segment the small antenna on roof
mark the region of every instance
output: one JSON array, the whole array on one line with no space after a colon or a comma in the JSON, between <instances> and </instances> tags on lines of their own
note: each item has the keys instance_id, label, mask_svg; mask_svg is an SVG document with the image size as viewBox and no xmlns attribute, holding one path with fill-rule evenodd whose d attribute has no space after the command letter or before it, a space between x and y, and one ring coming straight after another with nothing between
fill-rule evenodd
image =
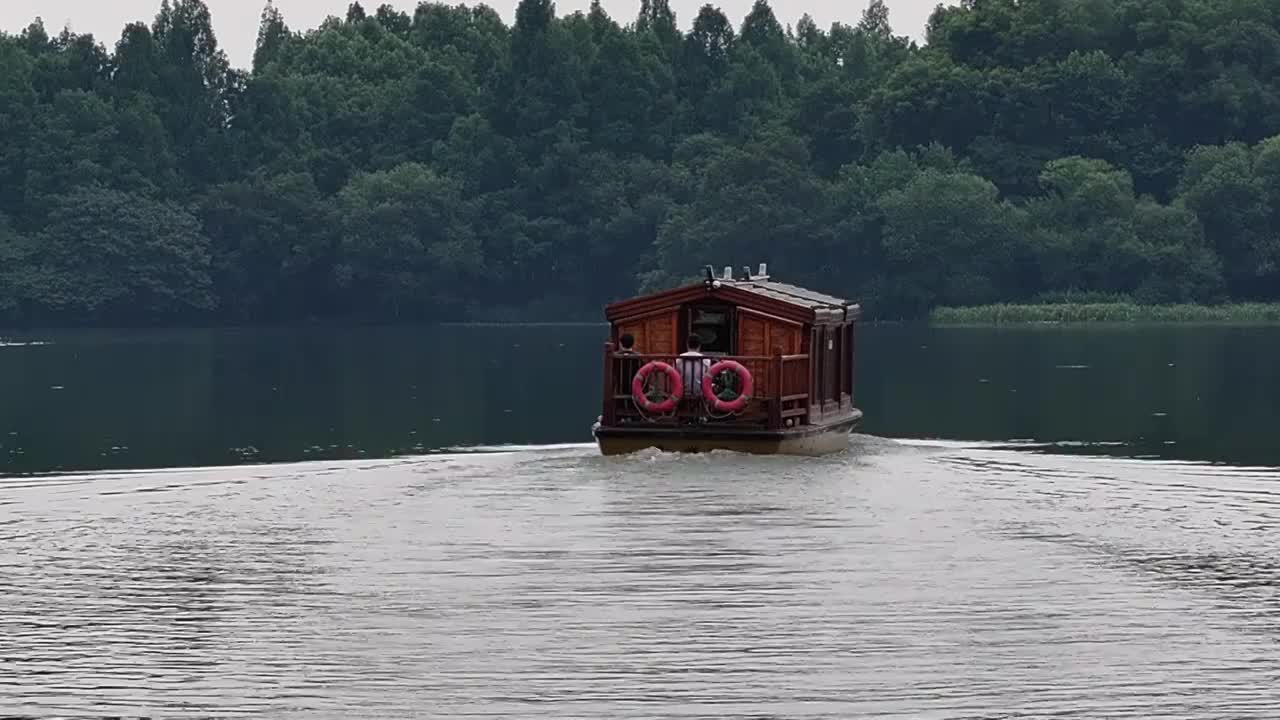
<instances>
[{"instance_id":1,"label":"small antenna on roof","mask_svg":"<svg viewBox=\"0 0 1280 720\"><path fill-rule=\"evenodd\" d=\"M713 288L717 281L715 280L714 271L711 265L704 265L703 271L705 276L703 282L704 287L709 291Z\"/></svg>"}]
</instances>

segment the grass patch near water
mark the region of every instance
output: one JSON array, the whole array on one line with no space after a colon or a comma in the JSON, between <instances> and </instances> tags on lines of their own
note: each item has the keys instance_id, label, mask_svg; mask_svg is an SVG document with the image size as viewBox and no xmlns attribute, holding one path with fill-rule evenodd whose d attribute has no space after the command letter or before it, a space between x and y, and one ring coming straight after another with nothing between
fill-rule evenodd
<instances>
[{"instance_id":1,"label":"grass patch near water","mask_svg":"<svg viewBox=\"0 0 1280 720\"><path fill-rule=\"evenodd\" d=\"M1198 322L1215 323L1280 322L1280 304L1250 303L1211 305L1180 304L1176 305L1145 305L1127 302L1093 303L999 304L981 306L936 308L928 317L932 325L952 325L1058 323L1148 322L1157 323Z\"/></svg>"}]
</instances>

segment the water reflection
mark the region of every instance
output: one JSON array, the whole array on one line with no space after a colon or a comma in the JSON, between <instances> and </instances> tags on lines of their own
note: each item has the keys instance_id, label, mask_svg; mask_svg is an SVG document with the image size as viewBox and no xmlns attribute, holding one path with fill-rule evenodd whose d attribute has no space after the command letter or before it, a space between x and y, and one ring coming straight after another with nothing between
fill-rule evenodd
<instances>
[{"instance_id":1,"label":"water reflection","mask_svg":"<svg viewBox=\"0 0 1280 720\"><path fill-rule=\"evenodd\" d=\"M1043 444L1029 449L1059 453L1106 454L1280 465L1280 448L1270 439L1280 408L1272 399L1280 394L1280 369L1265 359L1280 351L1280 326L1102 326L1074 327L946 328L876 328L862 345L860 403L875 411L867 413L876 433L899 437L934 437L969 440L1030 440Z\"/></svg>"},{"instance_id":2,"label":"water reflection","mask_svg":"<svg viewBox=\"0 0 1280 720\"><path fill-rule=\"evenodd\" d=\"M472 445L586 442L598 411L599 355L604 327L565 325L45 334L36 339L49 344L0 347L0 473L201 465L396 456ZM857 393L869 433L894 437L1013 441L1034 452L1106 454L1280 465L1280 449L1269 430L1280 421L1280 368L1266 360L1280 352L1280 326L1091 326L1047 328L862 328Z\"/></svg>"},{"instance_id":3,"label":"water reflection","mask_svg":"<svg viewBox=\"0 0 1280 720\"><path fill-rule=\"evenodd\" d=\"M499 328L488 327L323 329L122 333L55 333L47 346L0 348L0 465L0 471L33 472L124 467L156 467L392 456L453 446L489 443L542 443L586 439L599 402L584 387L597 390L599 328L587 326Z\"/></svg>"}]
</instances>

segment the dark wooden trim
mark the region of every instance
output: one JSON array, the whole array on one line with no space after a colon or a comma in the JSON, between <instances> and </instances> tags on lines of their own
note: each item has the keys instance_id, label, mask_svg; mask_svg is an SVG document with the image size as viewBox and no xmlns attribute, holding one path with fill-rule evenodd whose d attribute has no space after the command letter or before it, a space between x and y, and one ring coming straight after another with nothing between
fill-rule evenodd
<instances>
[{"instance_id":1,"label":"dark wooden trim","mask_svg":"<svg viewBox=\"0 0 1280 720\"><path fill-rule=\"evenodd\" d=\"M782 390L784 375L784 355L779 351L775 356L773 367L774 398L770 406L769 428L776 430L781 429L783 425L783 413L782 409L783 399Z\"/></svg>"},{"instance_id":2,"label":"dark wooden trim","mask_svg":"<svg viewBox=\"0 0 1280 720\"><path fill-rule=\"evenodd\" d=\"M660 308L637 315L631 315L613 322L613 326L615 333L621 325L648 320L663 315L669 314L678 310L679 306L669 306Z\"/></svg>"},{"instance_id":3,"label":"dark wooden trim","mask_svg":"<svg viewBox=\"0 0 1280 720\"><path fill-rule=\"evenodd\" d=\"M819 331L817 326L810 328L810 350L809 354L811 358L809 362L809 397L810 415L814 416L813 400L820 397L820 381L821 351Z\"/></svg>"},{"instance_id":4,"label":"dark wooden trim","mask_svg":"<svg viewBox=\"0 0 1280 720\"><path fill-rule=\"evenodd\" d=\"M846 333L847 323L842 323L837 329L835 334L837 373L833 383L834 387L835 400L838 407L843 407L843 397L847 367L847 346Z\"/></svg>"},{"instance_id":5,"label":"dark wooden trim","mask_svg":"<svg viewBox=\"0 0 1280 720\"><path fill-rule=\"evenodd\" d=\"M853 406L855 402L856 374L856 367L857 363L856 352L857 341L856 336L855 326L850 323L849 332L849 356L850 360L848 393L850 398L850 405Z\"/></svg>"},{"instance_id":6,"label":"dark wooden trim","mask_svg":"<svg viewBox=\"0 0 1280 720\"><path fill-rule=\"evenodd\" d=\"M602 424L606 426L616 424L616 398L614 390L613 356L614 346L612 342L606 342L604 350L603 397Z\"/></svg>"},{"instance_id":7,"label":"dark wooden trim","mask_svg":"<svg viewBox=\"0 0 1280 720\"><path fill-rule=\"evenodd\" d=\"M674 310L683 304L712 294L703 285L685 287L661 293L624 300L605 306L605 317L611 322L621 322L666 310Z\"/></svg>"},{"instance_id":8,"label":"dark wooden trim","mask_svg":"<svg viewBox=\"0 0 1280 720\"><path fill-rule=\"evenodd\" d=\"M738 308L739 312L754 316L762 319L774 322L778 322L802 328L806 324L805 322L791 319L770 314L747 307L739 306Z\"/></svg>"},{"instance_id":9,"label":"dark wooden trim","mask_svg":"<svg viewBox=\"0 0 1280 720\"><path fill-rule=\"evenodd\" d=\"M829 375L832 371L827 362L828 358L829 326L824 325L819 328L819 349L821 360L819 364L819 387L818 398L820 410L824 416L827 411L827 387Z\"/></svg>"}]
</instances>

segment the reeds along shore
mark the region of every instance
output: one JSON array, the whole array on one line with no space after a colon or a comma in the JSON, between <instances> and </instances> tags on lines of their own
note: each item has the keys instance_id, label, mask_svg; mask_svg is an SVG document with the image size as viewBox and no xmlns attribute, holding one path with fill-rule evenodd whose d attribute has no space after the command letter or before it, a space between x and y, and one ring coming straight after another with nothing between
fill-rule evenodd
<instances>
[{"instance_id":1,"label":"reeds along shore","mask_svg":"<svg viewBox=\"0 0 1280 720\"><path fill-rule=\"evenodd\" d=\"M945 307L935 309L930 315L930 323L936 325L1058 323L1137 322L1218 322L1225 323L1280 322L1280 303L1245 303L1214 305L1181 304L1161 305L1145 305L1134 303L1120 302L1113 303L997 304L967 307Z\"/></svg>"}]
</instances>

